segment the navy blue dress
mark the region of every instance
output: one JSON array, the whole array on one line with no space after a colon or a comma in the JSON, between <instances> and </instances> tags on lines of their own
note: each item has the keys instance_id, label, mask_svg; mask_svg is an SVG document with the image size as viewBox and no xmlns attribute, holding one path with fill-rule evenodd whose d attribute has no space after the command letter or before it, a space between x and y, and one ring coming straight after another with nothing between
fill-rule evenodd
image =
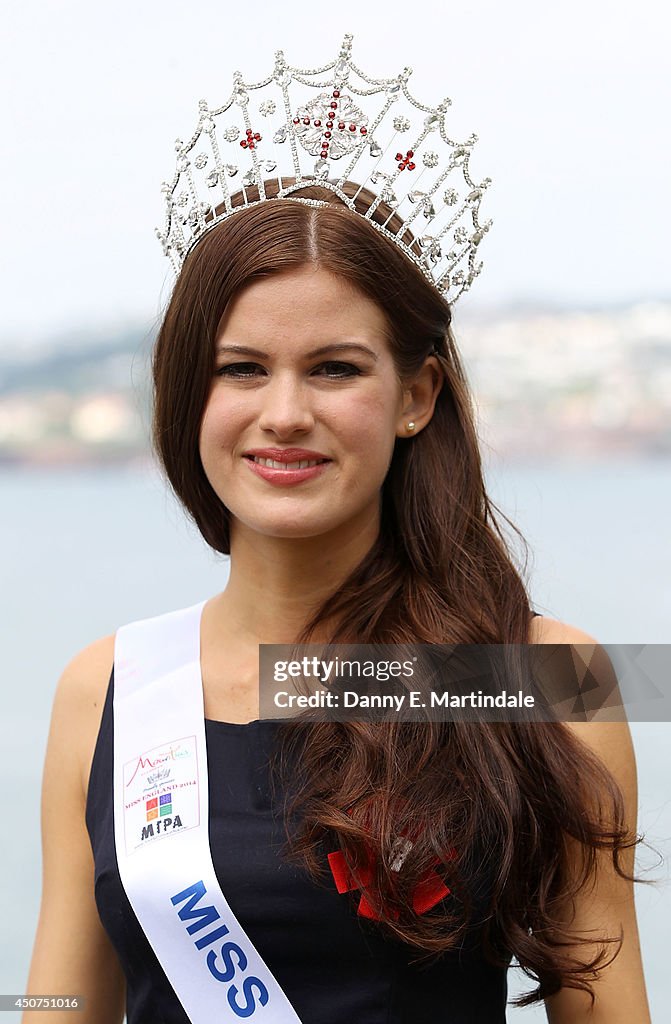
<instances>
[{"instance_id":1,"label":"navy blue dress","mask_svg":"<svg viewBox=\"0 0 671 1024\"><path fill-rule=\"evenodd\" d=\"M507 993L506 969L492 966L482 957L479 942L470 941L431 964L416 964L417 949L384 937L375 923L359 915L351 893L339 894L334 882L317 885L303 868L281 858L285 829L271 792L268 760L282 722L267 720L238 724L205 720L209 780L210 838L215 873L233 912L290 1000L303 1024L504 1024ZM127 980L127 1024L188 1024L189 1020L144 934L122 887L115 854L113 804L113 682L112 672L93 760L86 805L86 821L95 860L95 896L101 920L115 948Z\"/></svg>"}]
</instances>

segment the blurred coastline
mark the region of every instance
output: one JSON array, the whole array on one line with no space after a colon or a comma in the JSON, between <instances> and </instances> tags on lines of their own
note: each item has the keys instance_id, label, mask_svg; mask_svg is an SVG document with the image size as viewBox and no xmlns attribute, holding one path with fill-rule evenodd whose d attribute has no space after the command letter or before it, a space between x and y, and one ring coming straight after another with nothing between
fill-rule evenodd
<instances>
[{"instance_id":1,"label":"blurred coastline","mask_svg":"<svg viewBox=\"0 0 671 1024\"><path fill-rule=\"evenodd\" d=\"M482 445L508 458L590 458L671 456L671 301L658 300L591 310L527 304L508 309L469 309L456 317L455 334L474 392ZM27 348L6 337L0 347L0 464L52 466L96 465L142 461L148 451L150 353L153 328L140 324L115 333L77 331Z\"/></svg>"}]
</instances>

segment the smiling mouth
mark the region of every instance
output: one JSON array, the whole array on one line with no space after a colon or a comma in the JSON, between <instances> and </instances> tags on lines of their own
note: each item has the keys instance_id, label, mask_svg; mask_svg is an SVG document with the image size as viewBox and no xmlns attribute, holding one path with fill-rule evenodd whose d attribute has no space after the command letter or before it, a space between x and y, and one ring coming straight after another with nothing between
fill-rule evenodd
<instances>
[{"instance_id":1,"label":"smiling mouth","mask_svg":"<svg viewBox=\"0 0 671 1024\"><path fill-rule=\"evenodd\" d=\"M254 456L244 456L251 461L266 467L281 470L295 470L313 467L331 460L326 459L306 460L295 461L289 463L271 459Z\"/></svg>"}]
</instances>

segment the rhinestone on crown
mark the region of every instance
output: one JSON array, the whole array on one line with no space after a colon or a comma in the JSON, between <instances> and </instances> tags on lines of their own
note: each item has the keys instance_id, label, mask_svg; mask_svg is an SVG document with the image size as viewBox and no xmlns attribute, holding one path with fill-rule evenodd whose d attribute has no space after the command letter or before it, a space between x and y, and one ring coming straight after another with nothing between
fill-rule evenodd
<instances>
[{"instance_id":1,"label":"rhinestone on crown","mask_svg":"<svg viewBox=\"0 0 671 1024\"><path fill-rule=\"evenodd\" d=\"M162 187L166 205L164 227L155 231L177 275L193 246L206 231L245 208L267 200L264 179L274 171L280 187L277 197L320 207L326 203L292 194L314 182L333 191L350 209L400 248L449 302L454 303L482 271L477 249L493 221L480 221L480 203L492 179L473 180L468 163L477 135L459 143L448 135L445 120L451 101L446 98L436 108L420 103L407 89L411 69L406 67L394 78L376 79L365 74L351 61L352 36L347 34L335 60L313 71L288 65L281 50L276 53L274 71L261 82L248 83L235 71L231 96L219 107L211 110L205 100L199 102L199 121L189 141L176 140L176 169L174 178ZM349 180L364 188L375 197L368 207L358 208L342 187ZM232 193L242 188L244 205L232 207ZM245 190L255 184L260 198L253 202ZM385 220L379 222L381 201L391 208ZM413 245L404 240L408 231L416 239ZM282 185L285 178L295 178L295 184ZM240 175L230 188L229 178Z\"/></svg>"}]
</instances>

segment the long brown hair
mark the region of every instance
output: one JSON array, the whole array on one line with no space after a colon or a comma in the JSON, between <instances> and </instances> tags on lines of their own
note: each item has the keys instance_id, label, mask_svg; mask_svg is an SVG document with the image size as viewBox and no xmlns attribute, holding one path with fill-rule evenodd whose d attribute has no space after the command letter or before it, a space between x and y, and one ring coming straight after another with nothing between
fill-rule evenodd
<instances>
[{"instance_id":1,"label":"long brown hair","mask_svg":"<svg viewBox=\"0 0 671 1024\"><path fill-rule=\"evenodd\" d=\"M329 203L319 207L278 199L238 211L206 232L187 256L167 308L154 350L154 444L172 487L209 545L221 553L229 553L229 514L209 484L199 457L199 430L212 379L216 331L231 300L252 280L313 263L348 280L383 309L389 325L389 342L399 378L411 380L429 354L435 354L446 376L431 420L415 438L397 442L382 493L380 533L372 549L307 624L297 642L308 642L321 623L335 623L334 642L526 644L529 637L530 606L523 578L527 565L517 566L503 520L526 548L522 535L486 494L471 394L454 338L449 304L396 246L341 203L329 190L312 183L296 194ZM512 953L526 972L540 981L538 988L515 1002L520 1006L540 1001L567 985L593 994L589 979L608 962L607 947L619 939L604 935L599 953L585 962L567 952L568 944L586 942L558 924L558 912L595 874L598 849L610 849L616 870L627 879L620 855L641 840L625 828L622 792L600 762L560 723L474 724L452 723L319 723L285 726L284 765L293 760L290 851L318 879L324 869L320 845L326 836L336 842L384 929L429 957L457 948L470 923L474 891L483 887L483 859L476 851L487 851L490 907L482 929L483 950L491 962L507 967ZM411 895L428 870L437 865L453 896L425 914L414 913ZM392 870L390 855L400 835L414 838L401 870ZM380 203L375 219L385 222L391 211ZM266 195L276 195L277 183L266 182ZM370 206L370 195L361 193L362 211ZM396 232L401 223L393 218L387 225ZM576 872L575 849L583 851ZM351 197L358 186L346 183Z\"/></svg>"}]
</instances>

